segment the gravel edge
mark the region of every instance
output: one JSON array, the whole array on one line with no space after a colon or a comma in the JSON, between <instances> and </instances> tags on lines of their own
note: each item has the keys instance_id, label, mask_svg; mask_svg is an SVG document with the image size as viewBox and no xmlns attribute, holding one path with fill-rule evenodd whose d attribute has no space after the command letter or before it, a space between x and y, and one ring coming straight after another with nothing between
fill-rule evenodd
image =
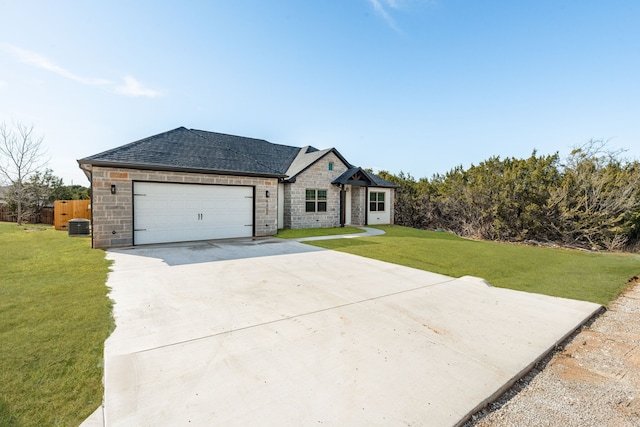
<instances>
[{"instance_id":1,"label":"gravel edge","mask_svg":"<svg viewBox=\"0 0 640 427\"><path fill-rule=\"evenodd\" d=\"M613 426L640 426L640 282L637 277L630 279L628 287L619 298L610 304L609 310L602 309L550 352L508 390L498 398L470 417L462 426L467 427L510 426L579 426L590 425Z\"/></svg>"}]
</instances>

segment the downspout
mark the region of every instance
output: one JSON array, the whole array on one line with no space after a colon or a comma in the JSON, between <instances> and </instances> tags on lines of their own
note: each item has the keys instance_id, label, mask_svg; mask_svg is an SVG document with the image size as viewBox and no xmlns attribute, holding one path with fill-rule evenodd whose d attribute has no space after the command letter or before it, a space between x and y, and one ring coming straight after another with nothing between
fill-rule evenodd
<instances>
[{"instance_id":1,"label":"downspout","mask_svg":"<svg viewBox=\"0 0 640 427\"><path fill-rule=\"evenodd\" d=\"M89 171L87 171L90 175L89 179L90 183L90 202L91 230L91 247L95 249L94 240L94 213L93 215L94 209L94 185L93 178L92 169Z\"/></svg>"}]
</instances>

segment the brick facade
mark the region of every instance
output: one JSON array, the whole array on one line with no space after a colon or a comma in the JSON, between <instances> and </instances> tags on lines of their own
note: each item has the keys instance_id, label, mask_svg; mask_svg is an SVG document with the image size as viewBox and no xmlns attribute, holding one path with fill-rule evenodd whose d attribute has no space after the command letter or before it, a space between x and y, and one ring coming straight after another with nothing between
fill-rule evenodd
<instances>
[{"instance_id":1,"label":"brick facade","mask_svg":"<svg viewBox=\"0 0 640 427\"><path fill-rule=\"evenodd\" d=\"M108 168L93 166L92 171L92 198L93 248L100 248L128 246L133 245L133 181L204 184L233 185L251 186L255 188L255 213L254 236L264 236L276 234L277 230L277 198L272 196L267 199L266 190L272 195L277 194L277 178L249 177L162 171L148 171L132 169ZM111 194L111 185L116 185L116 194Z\"/></svg>"},{"instance_id":2,"label":"brick facade","mask_svg":"<svg viewBox=\"0 0 640 427\"><path fill-rule=\"evenodd\" d=\"M305 228L318 228L335 227L340 225L340 188L330 183L345 172L348 168L335 154L331 152L313 164L297 176L295 182L285 184L284 195L285 199L284 208L284 228L298 229ZM327 212L306 212L305 205L305 195L307 189L314 189L327 190ZM333 163L333 169L329 170L329 162Z\"/></svg>"},{"instance_id":3,"label":"brick facade","mask_svg":"<svg viewBox=\"0 0 640 427\"><path fill-rule=\"evenodd\" d=\"M349 168L333 153L329 153L306 170L297 176L295 182L285 184L283 193L284 201L283 227L292 229L336 227L340 225L340 187L330 184ZM368 193L366 187L347 185L346 189L351 194L351 217L346 219L346 224L357 225L365 225L367 217L366 211L368 207ZM305 205L305 193L307 189L316 189L327 190L327 212L306 212ZM389 188L389 194L388 207L391 213L390 223L393 224L393 216L394 188ZM328 166L330 162L334 165L331 171Z\"/></svg>"}]
</instances>

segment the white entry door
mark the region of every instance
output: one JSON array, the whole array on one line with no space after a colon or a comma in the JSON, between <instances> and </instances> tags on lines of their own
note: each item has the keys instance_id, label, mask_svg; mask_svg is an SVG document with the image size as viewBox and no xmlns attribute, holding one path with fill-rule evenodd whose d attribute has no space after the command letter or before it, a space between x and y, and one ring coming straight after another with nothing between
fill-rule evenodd
<instances>
[{"instance_id":1,"label":"white entry door","mask_svg":"<svg viewBox=\"0 0 640 427\"><path fill-rule=\"evenodd\" d=\"M374 225L391 224L390 206L390 195L391 191L388 189L374 187L369 189L367 206L368 212L368 224Z\"/></svg>"},{"instance_id":2,"label":"white entry door","mask_svg":"<svg viewBox=\"0 0 640 427\"><path fill-rule=\"evenodd\" d=\"M253 187L142 182L134 182L133 187L134 233L134 244L146 244L245 237L253 237L253 192Z\"/></svg>"}]
</instances>

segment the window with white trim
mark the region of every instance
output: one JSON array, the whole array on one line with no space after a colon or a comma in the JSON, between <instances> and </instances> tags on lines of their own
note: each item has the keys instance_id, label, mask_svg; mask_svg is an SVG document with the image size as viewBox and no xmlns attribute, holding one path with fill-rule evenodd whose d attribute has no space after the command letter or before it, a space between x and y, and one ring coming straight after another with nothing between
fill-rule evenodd
<instances>
[{"instance_id":1,"label":"window with white trim","mask_svg":"<svg viewBox=\"0 0 640 427\"><path fill-rule=\"evenodd\" d=\"M385 211L385 192L369 192L370 206L370 211L374 212L375 211Z\"/></svg>"},{"instance_id":2,"label":"window with white trim","mask_svg":"<svg viewBox=\"0 0 640 427\"><path fill-rule=\"evenodd\" d=\"M327 190L317 189L306 189L305 206L305 212L327 212Z\"/></svg>"}]
</instances>

